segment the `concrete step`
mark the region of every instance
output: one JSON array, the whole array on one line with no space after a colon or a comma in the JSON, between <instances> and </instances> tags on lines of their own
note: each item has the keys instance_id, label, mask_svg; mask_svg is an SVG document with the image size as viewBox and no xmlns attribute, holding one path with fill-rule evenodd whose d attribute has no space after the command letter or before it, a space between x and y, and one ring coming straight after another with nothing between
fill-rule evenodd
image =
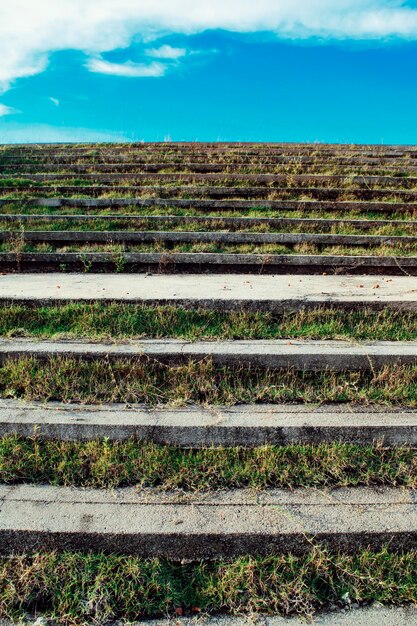
<instances>
[{"instance_id":1,"label":"concrete step","mask_svg":"<svg viewBox=\"0 0 417 626\"><path fill-rule=\"evenodd\" d=\"M417 499L415 491L402 489L349 488L329 490L300 489L295 491L273 490L257 493L245 490L237 490L203 494L159 493L149 490L126 489L109 491L43 486L12 486L0 485L0 553L4 555L47 550L88 550L137 555L145 557L162 556L176 560L232 557L243 554L300 553L311 550L312 541L323 543L331 549L354 552L361 548L379 549L388 543L392 550L417 548Z\"/></svg>"},{"instance_id":2,"label":"concrete step","mask_svg":"<svg viewBox=\"0 0 417 626\"><path fill-rule=\"evenodd\" d=\"M347 601L345 609L340 609L327 613L315 614L313 620L302 617L286 617L251 614L247 616L242 615L238 617L225 615L209 616L202 614L192 617L179 617L165 618L135 622L119 620L115 622L109 622L109 626L306 626L310 624L317 626L417 626L417 608L413 606L400 607L376 605L369 607L351 607ZM49 620L40 616L35 620L25 620L22 626L56 626L56 620ZM0 626L17 626L16 623L0 619Z\"/></svg>"},{"instance_id":3,"label":"concrete step","mask_svg":"<svg viewBox=\"0 0 417 626\"><path fill-rule=\"evenodd\" d=\"M417 310L417 278L404 275L392 277L380 276L305 276L279 275L275 276L261 275L153 275L137 274L132 276L109 274L77 274L51 273L46 275L20 274L0 275L0 302L15 301L31 304L44 304L68 301L113 301L152 305L170 304L188 308L197 307L224 310L268 310L276 313L328 305L354 310L365 307L375 309L391 308L401 310Z\"/></svg>"},{"instance_id":4,"label":"concrete step","mask_svg":"<svg viewBox=\"0 0 417 626\"><path fill-rule=\"evenodd\" d=\"M417 227L417 221L407 220L343 219L277 217L273 218L263 217L235 217L191 215L184 216L170 215L110 214L22 214L2 213L0 217L0 222L31 222L54 223L61 221L76 223L88 221L93 227L95 222L114 222L132 224L137 223L158 226L162 225L174 227L179 225L198 224L205 228L210 228L222 230L229 229L233 232L239 232L245 229L262 226L273 229L309 227L329 229L336 227L349 227L361 230L375 229L388 226L400 230L407 227Z\"/></svg>"},{"instance_id":5,"label":"concrete step","mask_svg":"<svg viewBox=\"0 0 417 626\"><path fill-rule=\"evenodd\" d=\"M4 272L56 272L60 270L64 273L68 271L91 272L141 273L145 272L166 273L206 273L289 274L336 274L374 275L379 274L417 276L417 256L350 255L304 254L275 254L203 253L196 252L186 253L178 253L167 250L163 252L83 252L81 248L79 252L56 252L48 253L12 252L0 253L0 266Z\"/></svg>"},{"instance_id":6,"label":"concrete step","mask_svg":"<svg viewBox=\"0 0 417 626\"><path fill-rule=\"evenodd\" d=\"M202 615L189 618L183 618L179 617L146 621L145 626L306 626L310 623L314 626L417 626L417 610L416 606L400 607L395 607L376 605L371 607L357 608L350 608L348 604L346 608L337 610L330 613L315 614L313 620L302 617L290 617L268 616L252 614L248 616L242 615L238 617L224 615L209 617ZM44 626L39 623L33 623L26 626ZM129 623L129 626L140 626L138 621L137 623ZM13 626L10 624L4 624L0 622L0 626ZM123 622L117 622L118 626L125 626ZM143 626L145 622L139 622ZM51 622L50 626L55 626Z\"/></svg>"},{"instance_id":7,"label":"concrete step","mask_svg":"<svg viewBox=\"0 0 417 626\"><path fill-rule=\"evenodd\" d=\"M6 144L1 147L2 152L8 155L26 153L30 155L41 154L64 154L68 152L78 153L99 154L103 152L114 151L128 154L157 153L177 153L198 152L202 150L209 153L217 153L228 152L242 154L263 154L268 153L289 154L293 153L297 155L314 153L337 154L350 154L371 153L377 155L386 154L394 157L405 155L413 156L416 152L415 146L411 144L352 144L305 142L242 142L237 141L201 142L193 142L162 141L156 142L115 143L110 145L105 143L91 143L75 145L71 143L59 143L37 144L33 143L15 144Z\"/></svg>"},{"instance_id":8,"label":"concrete step","mask_svg":"<svg viewBox=\"0 0 417 626\"><path fill-rule=\"evenodd\" d=\"M215 446L231 447L236 446L253 447L266 445L313 444L341 442L364 445L381 444L388 446L417 446L417 412L412 410L338 405L309 406L305 405L243 405L232 407L206 407L198 406L178 408L151 408L141 405L75 405L56 403L27 403L11 400L0 400L0 437L13 434L25 437L37 436L51 440L83 441L107 438L112 441L120 441L131 438L188 448L201 448Z\"/></svg>"},{"instance_id":9,"label":"concrete step","mask_svg":"<svg viewBox=\"0 0 417 626\"><path fill-rule=\"evenodd\" d=\"M304 371L350 371L354 370L371 371L377 370L389 365L417 365L417 342L405 342L401 341L361 342L300 340L244 340L208 342L201 341L191 342L175 339L128 341L121 343L97 343L82 341L39 341L20 338L8 339L0 337L0 361L10 358L31 357L42 359L53 357L73 357L86 360L102 359L139 358L143 357L153 361L171 365L179 364L189 361L199 361L209 358L218 366L243 366L265 368L292 368Z\"/></svg>"},{"instance_id":10,"label":"concrete step","mask_svg":"<svg viewBox=\"0 0 417 626\"><path fill-rule=\"evenodd\" d=\"M181 171L187 172L197 166L202 165L206 166L213 165L221 166L226 172L229 167L241 168L245 170L255 167L270 167L273 172L281 165L293 164L299 166L318 163L327 165L327 168L349 164L353 166L380 166L385 165L392 166L411 165L415 164L415 158L409 158L409 155L398 154L394 159L392 155L360 154L318 155L270 154L221 154L202 152L191 152L173 155L150 152L139 155L112 151L96 155L66 152L61 154L7 155L0 156L0 165L6 169L11 168L21 169L25 167L56 165L63 168L81 164L94 166L98 164L108 163L121 165L133 163L138 167L147 167L158 168L162 170L177 168Z\"/></svg>"},{"instance_id":11,"label":"concrete step","mask_svg":"<svg viewBox=\"0 0 417 626\"><path fill-rule=\"evenodd\" d=\"M133 244L162 242L171 244L194 243L218 243L239 245L252 244L264 245L271 244L293 246L299 244L313 244L321 247L334 246L361 246L365 247L387 245L413 245L413 249L417 254L417 236L369 235L344 235L325 233L277 233L190 231L163 231L91 230L29 230L23 231L0 230L0 242L14 242L18 241L35 243L50 243L54 245L72 244L113 243Z\"/></svg>"},{"instance_id":12,"label":"concrete step","mask_svg":"<svg viewBox=\"0 0 417 626\"><path fill-rule=\"evenodd\" d=\"M264 209L280 211L316 211L360 212L396 213L417 211L417 202L352 201L288 200L265 200L229 199L225 200L205 199L169 199L133 197L129 198L118 197L96 198L71 198L59 197L39 198L33 197L31 198L0 198L0 207L18 204L30 208L61 208L65 207L82 208L121 208L125 207L170 208L209 211L238 211L243 213L247 210L258 209Z\"/></svg>"},{"instance_id":13,"label":"concrete step","mask_svg":"<svg viewBox=\"0 0 417 626\"><path fill-rule=\"evenodd\" d=\"M257 174L209 173L201 174L183 173L179 175L174 173L107 173L84 174L83 179L88 182L104 184L108 183L112 184L122 181L123 185L126 181L164 183L170 183L177 182L182 184L222 182L226 184L238 184L267 185L272 188L276 186L309 186L313 184L320 186L324 184L365 186L376 185L395 187L405 189L417 186L417 177L411 177L380 175L346 175L340 174L334 175L312 174ZM63 181L71 183L72 179L79 179L72 174L29 174L15 178L16 183L21 182L22 186L27 187L27 180L36 183L49 181L52 185L56 182ZM8 181L9 177L0 173L0 180Z\"/></svg>"},{"instance_id":14,"label":"concrete step","mask_svg":"<svg viewBox=\"0 0 417 626\"><path fill-rule=\"evenodd\" d=\"M59 196L81 196L100 197L110 193L116 194L120 197L132 195L136 198L154 197L159 198L199 198L214 199L245 198L259 201L263 199L281 199L308 196L312 199L323 200L343 200L346 195L359 200L370 201L397 198L405 202L417 202L417 192L413 190L395 189L389 188L383 189L366 186L356 188L336 187L316 187L312 186L302 187L281 187L277 188L248 186L240 187L233 185L222 187L218 186L164 185L157 186L143 185L138 186L84 185L61 185L34 187L11 185L13 186L0 186L1 195L23 193L25 197L47 197L51 194Z\"/></svg>"},{"instance_id":15,"label":"concrete step","mask_svg":"<svg viewBox=\"0 0 417 626\"><path fill-rule=\"evenodd\" d=\"M270 163L256 162L252 164L236 163L202 162L174 162L163 161L158 164L150 161L143 163L133 160L103 160L92 162L83 161L82 164L63 164L55 162L30 162L12 163L0 158L0 174L9 178L11 174L21 177L33 174L39 174L61 173L67 175L104 173L115 174L133 173L137 174L162 173L169 167L171 175L184 176L195 174L199 175L216 173L224 175L229 174L233 177L237 175L243 175L249 172L264 175L272 176L279 173L280 163ZM337 164L339 173L348 176L357 176L368 175L374 172L394 176L417 176L417 167L414 160L408 160L355 162L346 159ZM308 159L300 162L291 157L282 162L283 174L288 173L288 169L292 167L297 174L308 174L327 173L329 169L329 161L325 159Z\"/></svg>"}]
</instances>

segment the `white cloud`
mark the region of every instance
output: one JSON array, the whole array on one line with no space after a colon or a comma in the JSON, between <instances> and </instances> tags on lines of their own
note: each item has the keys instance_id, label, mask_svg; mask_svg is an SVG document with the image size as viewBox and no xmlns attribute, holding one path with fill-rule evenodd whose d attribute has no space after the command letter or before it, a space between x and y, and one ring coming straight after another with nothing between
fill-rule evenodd
<instances>
[{"instance_id":1,"label":"white cloud","mask_svg":"<svg viewBox=\"0 0 417 626\"><path fill-rule=\"evenodd\" d=\"M35 0L15 0L8 2L0 0L0 90L6 90L15 79L36 74L46 69L50 52L69 49L81 50L91 57L97 57L104 52L128 46L133 39L146 42L174 33L189 35L216 28L245 33L261 31L269 31L282 38L297 39L315 36L326 39L378 40L393 37L409 40L417 39L417 9L409 6L405 0L255 0L174 0Z\"/></svg>"},{"instance_id":2,"label":"white cloud","mask_svg":"<svg viewBox=\"0 0 417 626\"><path fill-rule=\"evenodd\" d=\"M0 144L13 143L62 143L73 142L77 143L88 142L125 142L131 140L126 134L102 130L93 130L85 128L69 127L55 127L51 125L46 125L38 124L32 125L9 123L5 126L0 128Z\"/></svg>"},{"instance_id":3,"label":"white cloud","mask_svg":"<svg viewBox=\"0 0 417 626\"><path fill-rule=\"evenodd\" d=\"M60 105L60 103L59 99L53 97L49 97L49 100L57 107L61 106Z\"/></svg>"},{"instance_id":4,"label":"white cloud","mask_svg":"<svg viewBox=\"0 0 417 626\"><path fill-rule=\"evenodd\" d=\"M182 57L186 55L187 51L185 48L178 48L172 47L168 45L164 45L158 48L154 48L146 49L145 52L146 55L156 58L165 59L177 59Z\"/></svg>"},{"instance_id":5,"label":"white cloud","mask_svg":"<svg viewBox=\"0 0 417 626\"><path fill-rule=\"evenodd\" d=\"M13 114L18 112L17 110L4 104L0 103L0 117Z\"/></svg>"},{"instance_id":6,"label":"white cloud","mask_svg":"<svg viewBox=\"0 0 417 626\"><path fill-rule=\"evenodd\" d=\"M87 61L86 66L91 72L127 77L158 77L163 76L167 68L168 67L158 62L154 62L147 64L130 62L120 63L115 63L109 62L101 58L92 58Z\"/></svg>"}]
</instances>

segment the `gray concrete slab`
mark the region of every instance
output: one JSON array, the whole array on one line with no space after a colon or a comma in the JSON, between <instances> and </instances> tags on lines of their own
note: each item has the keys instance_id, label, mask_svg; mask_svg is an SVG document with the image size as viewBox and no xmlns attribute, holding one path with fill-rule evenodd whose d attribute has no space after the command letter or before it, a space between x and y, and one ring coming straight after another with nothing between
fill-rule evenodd
<instances>
[{"instance_id":1,"label":"gray concrete slab","mask_svg":"<svg viewBox=\"0 0 417 626\"><path fill-rule=\"evenodd\" d=\"M288 309L332 305L355 309L359 307L381 308L387 307L417 310L417 278L405 275L392 277L384 276L303 276L283 275L271 276L263 275L249 276L244 274L228 275L172 275L74 274L52 273L47 275L17 274L0 275L0 301L13 300L42 303L74 300L83 301L102 300L109 301L134 302L146 304L176 304L182 306L195 306L241 310L243 308L264 308L278 312Z\"/></svg>"},{"instance_id":2,"label":"gray concrete slab","mask_svg":"<svg viewBox=\"0 0 417 626\"><path fill-rule=\"evenodd\" d=\"M129 156L149 153L153 155L160 153L165 154L184 154L204 151L204 153L213 154L220 153L249 155L282 154L286 155L293 154L297 157L303 154L311 155L326 154L365 154L376 156L387 155L391 157L402 157L416 152L416 147L411 144L352 144L305 142L248 142L234 141L222 142L171 142L162 141L158 142L116 143L109 145L105 143L84 143L75 145L71 143L57 143L39 144L35 143L9 144L1 144L1 150L7 155L16 155L20 154L24 156L45 155L56 155L61 156L68 153L77 154L84 153L93 158L101 154L106 155L108 151Z\"/></svg>"},{"instance_id":3,"label":"gray concrete slab","mask_svg":"<svg viewBox=\"0 0 417 626\"><path fill-rule=\"evenodd\" d=\"M311 541L318 541L334 549L354 551L361 547L379 549L389 542L391 549L417 549L417 497L415 491L395 488L388 489L352 488L325 490L302 489L294 491L274 490L257 493L245 490L237 490L203 494L159 493L151 490L139 491L128 489L109 491L43 486L12 486L0 485L0 553L5 555L17 552L72 549L83 550L101 550L147 557L162 556L173 559L192 559L226 557L244 554L266 554L278 551L300 553L311 549Z\"/></svg>"},{"instance_id":4,"label":"gray concrete slab","mask_svg":"<svg viewBox=\"0 0 417 626\"><path fill-rule=\"evenodd\" d=\"M204 341L188 342L176 339L128 341L121 343L98 343L79 341L71 341L31 340L23 338L0 338L0 360L30 356L37 358L62 357L73 357L89 360L104 358L114 359L144 357L154 361L169 364L203 360L209 358L218 366L246 366L265 368L293 368L305 371L319 371L326 370L339 371L358 370L371 371L389 365L413 365L417 363L417 342L366 342L291 340L242 340L212 342Z\"/></svg>"},{"instance_id":5,"label":"gray concrete slab","mask_svg":"<svg viewBox=\"0 0 417 626\"><path fill-rule=\"evenodd\" d=\"M236 230L258 226L267 226L272 229L287 227L313 226L319 228L325 227L329 229L340 226L347 226L357 229L365 230L387 226L402 228L407 227L417 227L417 222L410 220L400 220L348 219L339 218L333 219L322 218L260 217L241 217L189 215L184 216L174 215L109 214L40 214L4 213L0 215L0 222L47 222L67 221L71 222L88 221L93 225L95 221L102 222L116 221L120 223L122 221L129 223L142 223L158 225L180 225L201 223L205 228L212 227L229 228Z\"/></svg>"},{"instance_id":6,"label":"gray concrete slab","mask_svg":"<svg viewBox=\"0 0 417 626\"><path fill-rule=\"evenodd\" d=\"M221 173L191 174L183 173L179 175L175 173L120 173L104 173L87 174L83 175L83 180L104 183L116 183L120 181L140 181L163 183L181 182L181 184L188 183L209 183L213 181L229 184L251 183L255 185L284 186L295 184L302 186L314 184L318 186L325 184L332 184L343 186L346 182L360 186L376 185L405 188L414 187L417 181L414 177L407 177L384 175L362 175L358 174L347 177L345 174L329 175L317 173L296 175L282 174L245 174ZM33 174L28 173L22 180L41 181L70 181L75 177L71 174L55 174L51 173ZM7 179L6 175L0 173L0 179Z\"/></svg>"},{"instance_id":7,"label":"gray concrete slab","mask_svg":"<svg viewBox=\"0 0 417 626\"><path fill-rule=\"evenodd\" d=\"M72 198L60 197L38 198L25 199L25 206L57 208L64 207L82 207L86 208L109 207L125 207L129 206L148 207L164 207L214 211L233 210L239 210L265 208L280 211L297 211L302 210L347 212L360 210L367 212L395 213L416 211L416 202L393 202L373 199L373 201L362 200L352 201L340 201L336 199L306 201L302 200L232 199L211 199L145 198L137 197L125 198L121 197L93 198ZM0 207L14 204L20 200L2 197L0 201Z\"/></svg>"},{"instance_id":8,"label":"gray concrete slab","mask_svg":"<svg viewBox=\"0 0 417 626\"><path fill-rule=\"evenodd\" d=\"M393 607L373 606L375 607L338 610L330 613L317 615L313 618L287 618L275 616L270 617L253 615L236 617L224 616L209 617L201 616L190 618L173 618L166 620L155 620L145 623L145 626L304 626L311 624L318 626L417 626L417 610L415 606L405 607Z\"/></svg>"},{"instance_id":9,"label":"gray concrete slab","mask_svg":"<svg viewBox=\"0 0 417 626\"><path fill-rule=\"evenodd\" d=\"M113 174L130 172L139 173L162 173L169 165L163 162L158 164L149 162L143 163L132 161L121 161L116 159L91 163L85 162L81 164L62 164L48 159L47 163L38 162L26 163L15 163L9 162L0 164L0 172L6 174L16 174L21 177L33 173L49 173L53 172L66 173L70 175L77 174L104 172ZM394 162L385 160L381 162L373 160L372 162L354 161L346 159L339 160L331 164L339 166L339 170L347 176L354 175L368 174L372 170L396 176L406 174L415 176L417 172L417 166L409 165L410 161L398 160ZM232 175L248 173L248 164L239 163L193 163L189 162L172 164L172 172L180 176L192 173L228 173L232 171ZM298 172L301 158L302 171L306 173L327 173L329 166L329 159L313 159L306 157L283 157L280 163L296 164ZM261 163L254 163L250 169L254 173L261 173L265 175L276 173L276 163L266 163L263 158Z\"/></svg>"},{"instance_id":10,"label":"gray concrete slab","mask_svg":"<svg viewBox=\"0 0 417 626\"><path fill-rule=\"evenodd\" d=\"M239 446L252 447L266 445L285 445L297 443L315 444L337 442L353 443L362 445L380 443L389 446L417 446L417 412L412 410L376 409L343 405L308 406L304 405L245 405L233 407L207 407L195 406L179 408L150 408L143 405L72 405L53 402L43 403L0 400L0 436L15 434L24 437L38 436L48 439L72 441L83 441L106 438L116 441L132 438L189 448L217 446Z\"/></svg>"},{"instance_id":11,"label":"gray concrete slab","mask_svg":"<svg viewBox=\"0 0 417 626\"><path fill-rule=\"evenodd\" d=\"M350 246L371 246L403 244L417 244L417 237L412 236L346 235L298 233L267 233L182 231L110 231L86 230L43 231L37 230L15 231L0 231L0 242L14 240L18 237L25 242L52 243L56 245L64 243L114 243L118 242L129 244L163 242L174 243L193 243L198 242L232 244L241 245L251 243L262 245L267 244L281 244L290 246L303 243L324 246L333 246L337 245Z\"/></svg>"},{"instance_id":12,"label":"gray concrete slab","mask_svg":"<svg viewBox=\"0 0 417 626\"><path fill-rule=\"evenodd\" d=\"M217 616L200 615L193 617L176 617L137 622L125 622L121 620L116 622L108 622L108 626L168 626L305 626L309 624L319 626L417 626L417 608L413 606L401 607L394 607L375 605L370 607L337 609L329 613L318 614L310 618L293 617L289 618L277 616L263 616L255 614L236 616L221 615ZM55 626L56 622L39 616L38 618L14 623L29 626ZM0 626L14 626L10 621L0 620Z\"/></svg>"},{"instance_id":13,"label":"gray concrete slab","mask_svg":"<svg viewBox=\"0 0 417 626\"><path fill-rule=\"evenodd\" d=\"M214 159L190 157L175 161L152 159L129 159L109 154L93 160L85 158L81 160L79 155L54 158L53 155L43 159L32 158L29 162L2 156L0 171L11 173L17 172L21 174L41 172L84 172L104 171L115 172L133 171L140 172L165 172L168 168L175 173L233 172L232 174L253 172L259 172L263 174L274 174L278 165L285 164L291 164L301 166L304 173L310 170L309 166L322 166L326 172L330 165L334 166L354 168L357 175L364 165L368 174L371 166L380 171L388 172L415 173L417 168L409 160L386 158L367 158L352 156L347 156L338 158L298 156L265 156L260 160L252 157L218 162Z\"/></svg>"},{"instance_id":14,"label":"gray concrete slab","mask_svg":"<svg viewBox=\"0 0 417 626\"><path fill-rule=\"evenodd\" d=\"M166 198L179 199L183 198L224 199L234 198L260 201L269 200L301 198L307 195L312 199L323 200L342 200L346 195L346 187L321 186L301 186L281 187L272 189L266 186L247 186L240 187L236 185L222 186L217 186L183 184L179 179L176 185L128 185L66 185L55 184L51 186L45 185L40 188L30 187L2 186L1 193L3 198L10 194L15 194L20 191L42 199L50 197L50 194L60 194L56 197L72 197L76 198L81 196L98 197L104 197L108 194L114 194L121 198L132 196L136 198ZM391 200L393 196L404 202L417 202L417 192L412 189L375 188L369 186L349 187L349 197L364 201Z\"/></svg>"},{"instance_id":15,"label":"gray concrete slab","mask_svg":"<svg viewBox=\"0 0 417 626\"><path fill-rule=\"evenodd\" d=\"M304 626L311 624L318 626L417 626L417 610L415 606L405 607L391 607L375 606L375 607L340 610L325 614L320 614L311 619L297 617L289 618L275 616L269 617L255 615L234 617L227 616L184 618L173 618L165 620L155 620L145 623L145 626Z\"/></svg>"},{"instance_id":16,"label":"gray concrete slab","mask_svg":"<svg viewBox=\"0 0 417 626\"><path fill-rule=\"evenodd\" d=\"M92 252L78 252L31 253L27 252L20 253L10 252L0 253L0 266L4 272L24 272L77 271L81 272L112 271L119 273L139 272L174 273L202 273L292 274L340 274L379 275L388 274L400 276L405 275L417 275L417 256L343 255L336 256L324 254L315 255L281 254L200 253L150 252L126 252L119 254L108 252L90 253Z\"/></svg>"},{"instance_id":17,"label":"gray concrete slab","mask_svg":"<svg viewBox=\"0 0 417 626\"><path fill-rule=\"evenodd\" d=\"M319 614L311 618L304 618L296 617L288 618L276 616L261 616L255 615L234 617L228 616L200 616L192 618L176 618L147 621L144 626L305 626L309 624L320 626L417 626L417 610L415 606L403 607L386 607L377 605L372 607L347 609L343 610L339 609L327 614ZM117 626L124 626L120 622Z\"/></svg>"},{"instance_id":18,"label":"gray concrete slab","mask_svg":"<svg viewBox=\"0 0 417 626\"><path fill-rule=\"evenodd\" d=\"M199 153L213 155L225 153L230 156L238 155L247 156L258 155L262 157L266 155L293 155L297 158L302 155L316 156L320 155L335 156L362 155L378 157L387 156L391 158L402 158L415 153L417 148L413 145L377 144L340 144L309 142L198 142L141 142L135 143L96 144L87 143L76 145L69 143L59 143L37 144L33 143L15 144L1 144L1 150L6 157L15 158L19 155L26 157L43 156L62 157L68 154L75 156L80 154L94 159L98 156L105 156L109 153L126 157L138 157L148 154L153 157L158 154L167 155L177 154L182 155Z\"/></svg>"}]
</instances>

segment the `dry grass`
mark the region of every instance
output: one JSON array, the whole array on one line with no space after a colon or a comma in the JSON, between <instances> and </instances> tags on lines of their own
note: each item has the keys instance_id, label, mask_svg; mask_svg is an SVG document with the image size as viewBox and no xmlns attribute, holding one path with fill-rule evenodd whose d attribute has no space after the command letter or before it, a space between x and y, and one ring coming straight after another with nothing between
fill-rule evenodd
<instances>
[{"instance_id":1,"label":"dry grass","mask_svg":"<svg viewBox=\"0 0 417 626\"><path fill-rule=\"evenodd\" d=\"M290 615L297 614L309 616L333 606L346 607L346 597L350 602L367 603L378 602L397 605L417 602L417 554L413 552L393 554L386 549L376 552L361 550L354 556L330 552L319 546L313 546L310 552L302 556L288 555L273 555L262 558L244 556L231 560L178 564L159 559L144 560L139 558L89 553L37 554L30 556L16 556L0 559L0 618L16 620L40 613L62 624L100 624L119 619L130 621L183 614L226 613L238 615L254 613Z\"/></svg>"},{"instance_id":2,"label":"dry grass","mask_svg":"<svg viewBox=\"0 0 417 626\"><path fill-rule=\"evenodd\" d=\"M377 447L342 444L266 446L253 449L239 448L216 448L197 450L187 450L132 440L123 442L93 441L85 443L44 441L34 434L33 438L23 439L13 436L0 439L0 482L8 484L31 483L106 489L133 486L171 490L202 491L241 488L280 488L368 486L402 486L413 489L417 488L417 450L403 447L392 449Z\"/></svg>"},{"instance_id":3,"label":"dry grass","mask_svg":"<svg viewBox=\"0 0 417 626\"><path fill-rule=\"evenodd\" d=\"M360 310L342 310L335 307L320 307L276 314L266 311L229 311L201 309L187 309L177 306L151 306L121 303L73 303L42 306L29 306L13 303L0 305L0 336L35 336L39 338L69 338L74 337L96 339L116 338L175 337L191 340L308 338L313 339L394 340L417 340L417 312L396 310L387 308L377 311L367 308Z\"/></svg>"},{"instance_id":4,"label":"dry grass","mask_svg":"<svg viewBox=\"0 0 417 626\"><path fill-rule=\"evenodd\" d=\"M231 405L242 403L268 402L272 403L291 402L321 403L326 402L355 402L363 404L393 404L412 407L417 406L417 367L388 366L377 372L301 372L290 369L284 370L263 370L252 367L215 367L210 359L197 362L191 362L175 367L169 367L145 358L112 360L98 359L91 362L71 358L53 357L41 360L29 357L14 359L6 359L0 366L0 395L4 398L21 398L29 400L60 400L66 402L78 402L95 403L110 402L185 405L190 403Z\"/></svg>"}]
</instances>

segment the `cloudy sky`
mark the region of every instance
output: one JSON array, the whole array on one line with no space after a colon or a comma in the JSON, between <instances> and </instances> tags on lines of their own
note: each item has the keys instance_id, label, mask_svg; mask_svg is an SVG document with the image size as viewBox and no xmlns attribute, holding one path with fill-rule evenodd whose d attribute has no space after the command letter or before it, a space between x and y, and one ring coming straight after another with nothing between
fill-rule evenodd
<instances>
[{"instance_id":1,"label":"cloudy sky","mask_svg":"<svg viewBox=\"0 0 417 626\"><path fill-rule=\"evenodd\" d=\"M0 142L119 140L221 140L324 141L390 143L417 143L417 1L381 0L173 0L0 0Z\"/></svg>"}]
</instances>

